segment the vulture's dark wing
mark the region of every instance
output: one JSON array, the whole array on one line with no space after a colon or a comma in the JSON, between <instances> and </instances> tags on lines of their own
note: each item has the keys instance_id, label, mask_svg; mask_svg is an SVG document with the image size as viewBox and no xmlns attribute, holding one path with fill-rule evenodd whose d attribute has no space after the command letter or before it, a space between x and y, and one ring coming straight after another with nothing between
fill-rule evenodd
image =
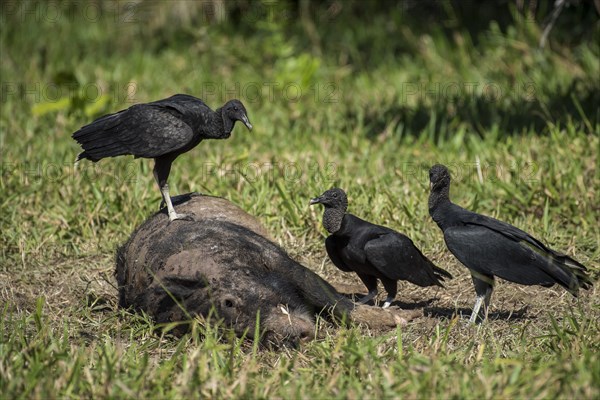
<instances>
[{"instance_id":1,"label":"vulture's dark wing","mask_svg":"<svg viewBox=\"0 0 600 400\"><path fill-rule=\"evenodd\" d=\"M162 109L170 113L193 128L200 129L208 123L214 113L202 100L192 96L183 94L178 94L167 98L149 103L146 105Z\"/></svg>"},{"instance_id":2,"label":"vulture's dark wing","mask_svg":"<svg viewBox=\"0 0 600 400\"><path fill-rule=\"evenodd\" d=\"M193 138L193 133L191 127L176 116L179 112L173 108L165 108L161 106L145 104L139 104L117 113L104 116L85 126L73 134L73 138L84 148L84 156L94 161L107 157L130 154L139 157L153 158L173 152L183 148L190 143Z\"/></svg>"},{"instance_id":3,"label":"vulture's dark wing","mask_svg":"<svg viewBox=\"0 0 600 400\"><path fill-rule=\"evenodd\" d=\"M366 256L368 262L381 273L390 279L397 280L406 280L420 286L440 285L439 278L444 279L440 276L436 276L434 272L434 265L424 257L414 244L411 239L397 232L382 233L379 237L370 240L365 244L364 249Z\"/></svg>"},{"instance_id":4,"label":"vulture's dark wing","mask_svg":"<svg viewBox=\"0 0 600 400\"><path fill-rule=\"evenodd\" d=\"M345 272L354 272L351 268L346 265L339 255L339 254L347 244L346 240L331 235L326 238L325 243L326 250L330 259L336 267Z\"/></svg>"},{"instance_id":5,"label":"vulture's dark wing","mask_svg":"<svg viewBox=\"0 0 600 400\"><path fill-rule=\"evenodd\" d=\"M196 97L190 95L184 94L177 94L170 97L163 99L147 103L147 105L152 105L159 106L164 108L171 107L177 110L182 114L185 114L189 111L198 109L198 107L210 109L202 100Z\"/></svg>"},{"instance_id":6,"label":"vulture's dark wing","mask_svg":"<svg viewBox=\"0 0 600 400\"><path fill-rule=\"evenodd\" d=\"M553 250L548 249L545 245L538 240L527 233L507 223L494 218L472 212L470 211L460 210L464 212L460 215L462 223L485 227L489 229L497 232L515 241L525 241L541 250L548 252Z\"/></svg>"},{"instance_id":7,"label":"vulture's dark wing","mask_svg":"<svg viewBox=\"0 0 600 400\"><path fill-rule=\"evenodd\" d=\"M128 121L119 132L119 138L129 146L132 154L138 157L152 158L174 152L178 152L190 144L193 139L194 135L191 127L179 118L177 111L156 106L142 105L135 111L135 116Z\"/></svg>"},{"instance_id":8,"label":"vulture's dark wing","mask_svg":"<svg viewBox=\"0 0 600 400\"><path fill-rule=\"evenodd\" d=\"M593 284L586 273L586 267L574 259L566 255L549 248L540 241L529 234L505 222L486 216L470 212L462 218L467 225L481 226L489 229L502 235L507 238L520 243L521 245L530 247L532 251L536 252L539 256L548 261L548 268L547 272L552 275L556 267L568 274L575 276L579 286L585 289L589 288ZM578 289L567 286L573 284L572 279L562 283L560 279L562 274L557 272L556 276L557 282L566 288L572 293Z\"/></svg>"},{"instance_id":9,"label":"vulture's dark wing","mask_svg":"<svg viewBox=\"0 0 600 400\"><path fill-rule=\"evenodd\" d=\"M505 235L485 226L468 224L469 225L447 228L444 232L444 239L449 249L456 257L461 262L470 269L487 276L494 275L506 280L521 284L549 286L558 283L575 295L580 284L576 275L571 271L568 265L558 262L551 253L542 251L527 240L520 240L509 234Z\"/></svg>"}]
</instances>

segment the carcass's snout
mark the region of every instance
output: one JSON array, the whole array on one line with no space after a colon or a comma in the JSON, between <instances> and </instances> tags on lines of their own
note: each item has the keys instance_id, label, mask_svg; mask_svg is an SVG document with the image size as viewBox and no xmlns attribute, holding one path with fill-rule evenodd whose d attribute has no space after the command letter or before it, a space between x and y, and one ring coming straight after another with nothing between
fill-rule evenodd
<instances>
[{"instance_id":1,"label":"carcass's snout","mask_svg":"<svg viewBox=\"0 0 600 400\"><path fill-rule=\"evenodd\" d=\"M316 326L310 314L304 310L290 310L285 306L280 305L264 320L264 330L265 328L264 342L269 346L278 346L297 347L298 345L315 339L315 332Z\"/></svg>"},{"instance_id":2,"label":"carcass's snout","mask_svg":"<svg viewBox=\"0 0 600 400\"><path fill-rule=\"evenodd\" d=\"M299 319L296 331L297 340L302 343L305 343L315 339L315 324L311 321L306 321L300 318Z\"/></svg>"}]
</instances>

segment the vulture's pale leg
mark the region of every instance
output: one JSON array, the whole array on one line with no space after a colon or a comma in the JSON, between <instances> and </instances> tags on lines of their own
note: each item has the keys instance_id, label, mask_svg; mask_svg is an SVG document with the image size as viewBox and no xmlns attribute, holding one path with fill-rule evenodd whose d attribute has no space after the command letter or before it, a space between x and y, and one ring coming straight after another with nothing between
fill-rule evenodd
<instances>
[{"instance_id":1,"label":"vulture's pale leg","mask_svg":"<svg viewBox=\"0 0 600 400\"><path fill-rule=\"evenodd\" d=\"M389 307L393 301L394 301L395 297L388 296L385 300L383 305L382 308L384 309Z\"/></svg>"},{"instance_id":2,"label":"vulture's pale leg","mask_svg":"<svg viewBox=\"0 0 600 400\"><path fill-rule=\"evenodd\" d=\"M469 322L471 323L475 323L479 315L479 312L485 296L477 296L476 301L473 308Z\"/></svg>"},{"instance_id":3,"label":"vulture's pale leg","mask_svg":"<svg viewBox=\"0 0 600 400\"><path fill-rule=\"evenodd\" d=\"M173 159L155 159L155 164L153 174L161 192L163 199L167 206L168 215L170 221L179 220L193 220L192 216L185 214L179 214L175 212L169 192L169 187L167 181Z\"/></svg>"},{"instance_id":4,"label":"vulture's pale leg","mask_svg":"<svg viewBox=\"0 0 600 400\"><path fill-rule=\"evenodd\" d=\"M473 281L477 295L477 297L470 319L470 323L476 323L477 319L479 315L482 304L484 305L484 315L482 319L483 320L487 319L490 301L495 281L493 276L490 277L479 274L473 271L471 271Z\"/></svg>"},{"instance_id":5,"label":"vulture's pale leg","mask_svg":"<svg viewBox=\"0 0 600 400\"><path fill-rule=\"evenodd\" d=\"M397 292L397 281L390 279L386 278L382 278L381 280L385 289L386 289L388 295L384 302L382 308L388 308L394 300L396 296Z\"/></svg>"}]
</instances>

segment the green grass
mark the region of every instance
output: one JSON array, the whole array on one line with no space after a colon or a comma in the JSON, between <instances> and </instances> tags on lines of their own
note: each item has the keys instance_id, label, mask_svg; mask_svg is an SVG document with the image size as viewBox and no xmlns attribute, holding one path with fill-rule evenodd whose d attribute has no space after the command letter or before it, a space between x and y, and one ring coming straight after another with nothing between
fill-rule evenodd
<instances>
[{"instance_id":1,"label":"green grass","mask_svg":"<svg viewBox=\"0 0 600 400\"><path fill-rule=\"evenodd\" d=\"M451 316L473 306L474 292L467 271L447 252L440 231L427 214L428 167L439 162L449 165L455 178L451 192L454 202L514 224L585 264L596 278L600 267L600 226L598 152L600 145L600 49L596 40L562 43L557 29L545 51L537 48L541 27L534 21L516 20L505 28L492 21L477 34L459 26L423 28L408 15L391 10L388 24L379 22L372 28L330 39L332 32L346 32L354 17L344 14L317 28L315 40L302 33L308 22L260 18L256 24L208 24L198 20L199 11L188 3L190 18L157 2L134 21L115 19L110 11L93 22L80 17L82 4L65 2L60 10L73 12L57 19L2 14L0 35L2 99L0 114L1 177L0 184L0 391L5 398L91 397L398 398L598 398L600 394L600 300L597 286L573 299L562 290L499 283L491 303L497 317L481 327ZM394 331L377 332L361 326L337 327L321 323L324 338L295 349L267 350L202 322L182 340L156 334L151 320L118 309L113 268L114 249L158 206L161 197L151 177L152 162L127 158L72 165L79 148L69 135L98 115L178 92L196 94L216 108L230 96L243 99L255 129L250 133L237 126L228 141L206 141L176 161L170 180L172 193L197 191L226 197L257 217L294 258L332 282L357 282L356 277L336 271L325 255L320 209L308 207L308 200L335 184L348 190L351 213L404 232L432 259L455 276L445 290L423 289L401 283L398 301L410 305L426 301L425 315ZM597 37L600 28L596 19L588 28ZM100 87L103 97L87 92Z\"/></svg>"}]
</instances>

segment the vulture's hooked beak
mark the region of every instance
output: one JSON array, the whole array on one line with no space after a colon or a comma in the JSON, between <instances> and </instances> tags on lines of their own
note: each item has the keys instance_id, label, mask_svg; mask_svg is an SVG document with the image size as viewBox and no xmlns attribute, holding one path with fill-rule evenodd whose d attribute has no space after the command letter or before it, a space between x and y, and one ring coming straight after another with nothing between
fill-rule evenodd
<instances>
[{"instance_id":1,"label":"vulture's hooked beak","mask_svg":"<svg viewBox=\"0 0 600 400\"><path fill-rule=\"evenodd\" d=\"M320 197L315 197L317 198L312 198L309 203L309 205L312 205L321 203L322 198Z\"/></svg>"},{"instance_id":2,"label":"vulture's hooked beak","mask_svg":"<svg viewBox=\"0 0 600 400\"><path fill-rule=\"evenodd\" d=\"M242 121L245 126L246 126L249 131L252 131L253 127L248 118L244 113L242 116Z\"/></svg>"}]
</instances>

